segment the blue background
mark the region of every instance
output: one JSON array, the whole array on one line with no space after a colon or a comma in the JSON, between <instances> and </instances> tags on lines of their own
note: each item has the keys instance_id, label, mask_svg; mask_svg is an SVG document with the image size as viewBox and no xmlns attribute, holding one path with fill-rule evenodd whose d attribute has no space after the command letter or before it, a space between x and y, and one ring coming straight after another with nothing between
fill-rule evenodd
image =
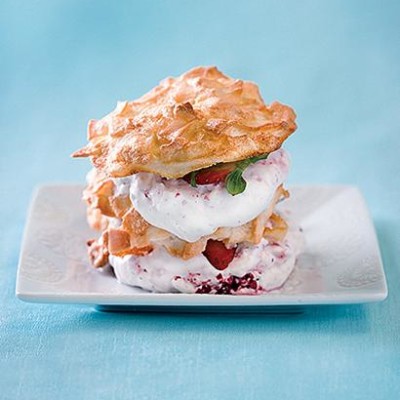
<instances>
[{"instance_id":1,"label":"blue background","mask_svg":"<svg viewBox=\"0 0 400 400\"><path fill-rule=\"evenodd\" d=\"M8 399L169 399L295 398L396 399L400 391L400 264L397 252L400 248L400 82L400 2L394 1L139 1L2 1L0 7L0 133L1 137L0 214L0 399ZM358 185L365 195L377 229L389 285L389 298L381 304L322 308L298 317L154 315L118 315L98 313L87 307L25 304L14 298L15 274L26 211L33 186L45 182L82 182L90 164L67 157L84 143L87 119L100 117L112 110L118 99L135 99L168 75L177 75L196 65L216 65L227 74L257 82L267 103L276 99L293 106L297 110L299 130L286 144L294 160L290 183L349 183Z\"/></svg>"}]
</instances>

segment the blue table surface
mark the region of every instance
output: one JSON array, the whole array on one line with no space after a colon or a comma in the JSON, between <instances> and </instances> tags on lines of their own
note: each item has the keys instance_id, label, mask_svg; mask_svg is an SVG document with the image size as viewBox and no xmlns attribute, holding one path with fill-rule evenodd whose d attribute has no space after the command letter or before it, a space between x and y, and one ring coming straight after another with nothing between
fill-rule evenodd
<instances>
[{"instance_id":1,"label":"blue table surface","mask_svg":"<svg viewBox=\"0 0 400 400\"><path fill-rule=\"evenodd\" d=\"M9 1L0 4L0 91L1 178L0 216L1 223L0 261L0 399L264 399L398 399L400 391L400 264L397 252L400 248L400 3L396 1L158 1ZM286 143L294 161L289 183L342 183L358 185L366 197L377 230L389 287L389 299L377 304L320 308L295 317L276 316L109 314L78 305L42 305L23 303L15 298L15 276L27 207L34 186L45 182L82 182L90 163L69 158L70 153L84 144L87 119L100 117L112 110L118 99L135 99L166 76L179 74L196 65L216 65L230 75L258 82L266 102L279 100L297 109L299 129Z\"/></svg>"}]
</instances>

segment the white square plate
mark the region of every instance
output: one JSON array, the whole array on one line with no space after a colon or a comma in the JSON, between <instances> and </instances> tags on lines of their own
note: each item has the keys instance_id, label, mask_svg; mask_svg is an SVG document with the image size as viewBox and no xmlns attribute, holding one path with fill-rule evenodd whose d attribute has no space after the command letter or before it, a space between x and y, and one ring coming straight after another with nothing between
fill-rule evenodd
<instances>
[{"instance_id":1,"label":"white square plate","mask_svg":"<svg viewBox=\"0 0 400 400\"><path fill-rule=\"evenodd\" d=\"M248 310L268 306L287 306L356 303L380 301L387 297L387 287L375 231L362 196L356 187L348 186L296 186L289 188L292 196L280 205L304 230L306 245L304 253L299 257L296 268L283 288L265 295L247 296L196 294L168 294L150 293L140 289L121 285L115 278L110 270L100 271L91 268L87 258L85 242L96 235L87 225L85 217L85 206L81 200L82 186L78 185L41 186L35 193L29 213L19 262L16 293L21 300L36 302L81 303L97 305L133 306L139 308L215 308Z\"/></svg>"}]
</instances>

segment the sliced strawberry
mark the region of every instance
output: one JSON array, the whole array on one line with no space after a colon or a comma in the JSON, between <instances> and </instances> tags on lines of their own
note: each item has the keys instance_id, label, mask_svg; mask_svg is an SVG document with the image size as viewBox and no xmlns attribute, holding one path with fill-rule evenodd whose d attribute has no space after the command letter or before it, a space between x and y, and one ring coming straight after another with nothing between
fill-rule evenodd
<instances>
[{"instance_id":1,"label":"sliced strawberry","mask_svg":"<svg viewBox=\"0 0 400 400\"><path fill-rule=\"evenodd\" d=\"M209 168L211 169L206 169L199 172L196 176L196 183L200 185L209 184L214 184L219 183L224 181L226 177L231 171L230 169L226 168L217 168L219 169Z\"/></svg>"},{"instance_id":2,"label":"sliced strawberry","mask_svg":"<svg viewBox=\"0 0 400 400\"><path fill-rule=\"evenodd\" d=\"M223 270L226 269L234 257L236 249L237 248L233 248L227 249L223 242L215 240L209 239L207 242L206 248L203 254L214 267L219 270Z\"/></svg>"},{"instance_id":3,"label":"sliced strawberry","mask_svg":"<svg viewBox=\"0 0 400 400\"><path fill-rule=\"evenodd\" d=\"M227 175L234 169L234 164L228 164L220 165L208 168L193 172L195 175L195 180L196 184L200 185L211 184L216 184L224 181ZM191 183L191 174L187 174L184 178L188 183Z\"/></svg>"}]
</instances>

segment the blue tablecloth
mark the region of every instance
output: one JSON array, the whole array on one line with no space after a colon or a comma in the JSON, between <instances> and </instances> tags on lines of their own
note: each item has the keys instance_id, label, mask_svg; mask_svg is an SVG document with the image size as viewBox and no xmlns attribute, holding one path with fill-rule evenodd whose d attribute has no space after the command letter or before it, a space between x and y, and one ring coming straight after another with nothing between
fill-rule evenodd
<instances>
[{"instance_id":1,"label":"blue tablecloth","mask_svg":"<svg viewBox=\"0 0 400 400\"><path fill-rule=\"evenodd\" d=\"M1 231L0 250L0 399L276 399L398 399L400 391L400 265L397 253L400 248L400 66L400 3L396 1L204 1L193 2L141 1L9 1L0 4L0 83L1 187L0 210ZM185 315L130 315L98 313L89 307L25 304L14 297L16 267L27 207L33 186L46 182L82 182L90 164L68 158L70 153L84 144L87 119L101 117L112 109L118 99L134 99L168 75L177 75L196 65L216 65L230 75L258 82L266 102L277 99L297 109L299 130L287 143L293 162L290 183L349 183L358 185L366 196L378 233L389 286L389 296L385 303L322 308L296 317Z\"/></svg>"}]
</instances>

